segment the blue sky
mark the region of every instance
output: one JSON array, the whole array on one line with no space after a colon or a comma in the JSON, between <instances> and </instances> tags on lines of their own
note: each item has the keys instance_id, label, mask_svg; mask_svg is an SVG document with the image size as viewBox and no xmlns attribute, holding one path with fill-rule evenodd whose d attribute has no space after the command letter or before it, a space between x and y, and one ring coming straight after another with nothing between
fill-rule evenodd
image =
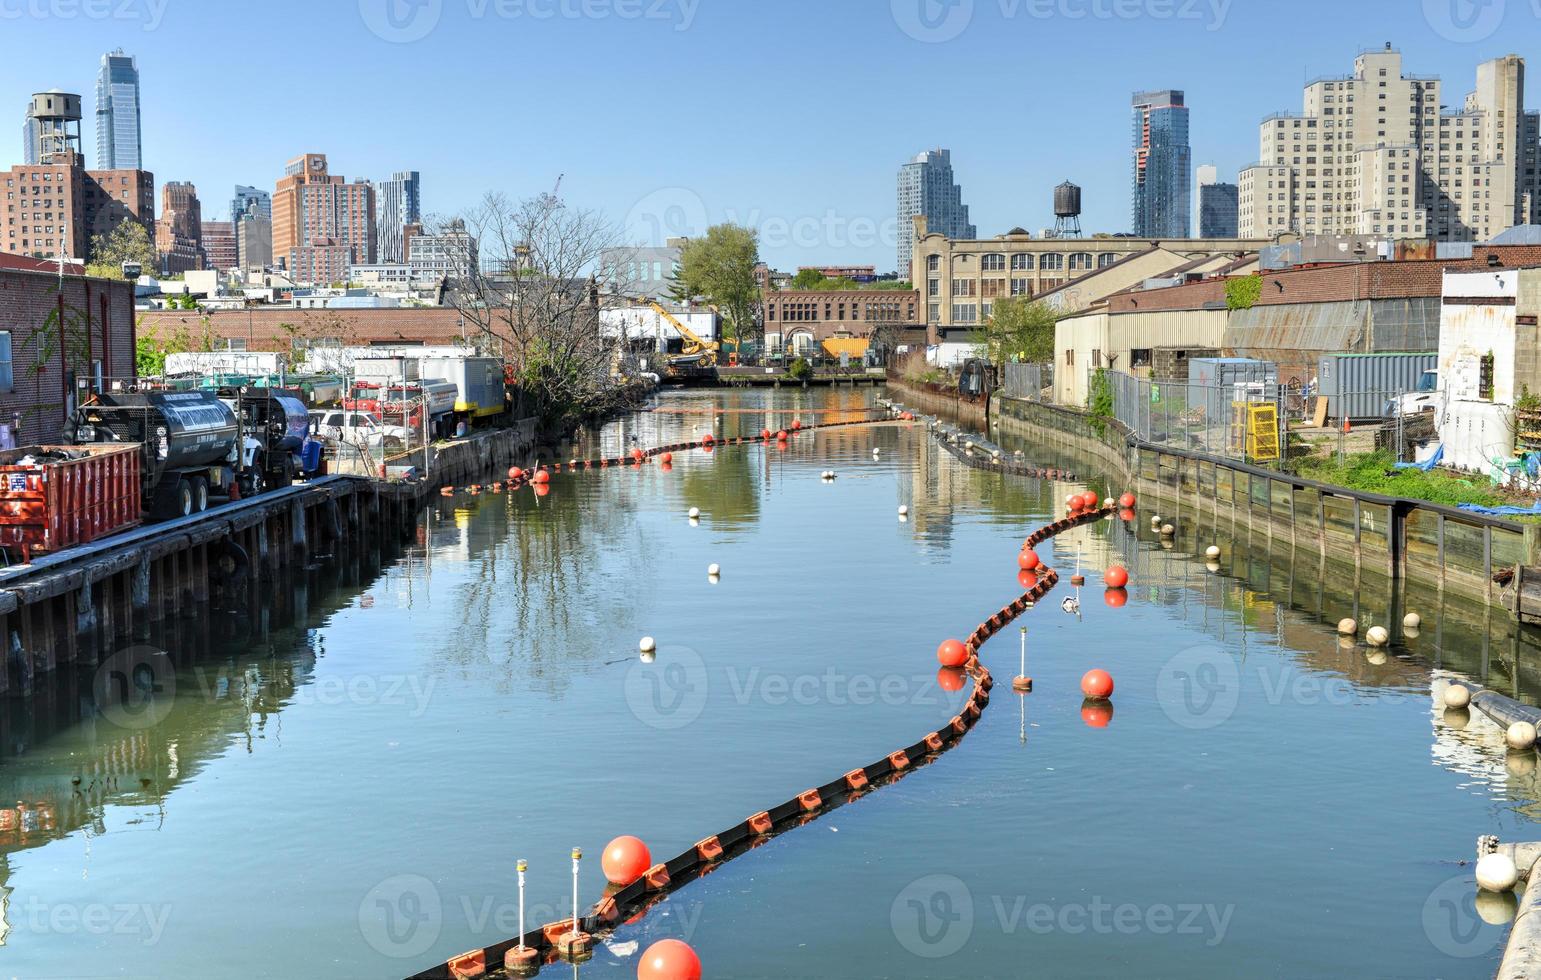
<instances>
[{"instance_id":1,"label":"blue sky","mask_svg":"<svg viewBox=\"0 0 1541 980\"><path fill-rule=\"evenodd\" d=\"M546 192L562 173L564 199L608 214L636 242L730 218L762 229L762 255L781 268L814 263L894 264L894 182L898 165L925 147L948 146L981 235L1051 225L1050 189L1066 178L1085 187L1086 230L1125 231L1129 221L1129 94L1136 89L1184 88L1192 111L1194 163L1215 162L1225 180L1257 156L1257 124L1266 112L1298 108L1305 78L1349 72L1357 50L1394 42L1412 73L1441 75L1451 104L1471 88L1477 62L1511 51L1528 57L1541 74L1541 0L307 0L0 0L0 163L20 162L20 121L28 94L57 86L87 96L86 153L93 162L94 75L100 54L119 45L138 58L143 79L145 159L158 179L196 182L208 218L224 218L233 184L272 187L288 158L306 151L326 152L336 174L380 179L401 168L423 172L425 209L444 216L469 207L488 189L524 196ZM1541 103L1533 81L1527 105Z\"/></svg>"}]
</instances>

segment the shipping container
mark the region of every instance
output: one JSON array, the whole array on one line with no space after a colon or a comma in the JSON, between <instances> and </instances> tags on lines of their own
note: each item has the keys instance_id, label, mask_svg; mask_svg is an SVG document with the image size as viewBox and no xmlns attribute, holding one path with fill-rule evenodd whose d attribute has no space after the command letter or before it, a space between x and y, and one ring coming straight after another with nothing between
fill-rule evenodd
<instances>
[{"instance_id":1,"label":"shipping container","mask_svg":"<svg viewBox=\"0 0 1541 980\"><path fill-rule=\"evenodd\" d=\"M1327 399L1327 416L1332 419L1369 420L1385 417L1390 402L1403 393L1417 391L1425 372L1437 369L1438 352L1423 353L1329 354L1320 359L1318 374L1318 394Z\"/></svg>"},{"instance_id":2,"label":"shipping container","mask_svg":"<svg viewBox=\"0 0 1541 980\"><path fill-rule=\"evenodd\" d=\"M1201 408L1208 425L1230 425L1233 419L1235 402L1276 401L1278 375L1275 363L1250 358L1198 357L1187 359L1188 373L1187 402L1191 408Z\"/></svg>"},{"instance_id":3,"label":"shipping container","mask_svg":"<svg viewBox=\"0 0 1541 980\"><path fill-rule=\"evenodd\" d=\"M420 366L424 377L447 380L457 386L459 394L455 409L456 413L474 418L484 418L502 413L505 409L506 387L504 365L502 359L490 357L455 357L451 358L425 358Z\"/></svg>"},{"instance_id":4,"label":"shipping container","mask_svg":"<svg viewBox=\"0 0 1541 980\"><path fill-rule=\"evenodd\" d=\"M141 448L137 443L83 446L39 446L0 451L0 547L17 550L25 561L34 553L52 552L87 543L141 523Z\"/></svg>"}]
</instances>

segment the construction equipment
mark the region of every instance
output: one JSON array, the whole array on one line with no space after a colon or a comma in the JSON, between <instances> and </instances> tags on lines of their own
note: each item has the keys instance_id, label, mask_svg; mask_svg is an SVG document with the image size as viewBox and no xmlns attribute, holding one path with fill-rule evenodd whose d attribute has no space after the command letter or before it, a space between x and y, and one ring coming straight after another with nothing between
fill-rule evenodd
<instances>
[{"instance_id":1,"label":"construction equipment","mask_svg":"<svg viewBox=\"0 0 1541 980\"><path fill-rule=\"evenodd\" d=\"M687 366L712 367L716 366L721 348L720 343L703 339L656 301L649 299L646 304L666 322L679 332L684 342L681 354L669 356L668 363L672 366Z\"/></svg>"}]
</instances>

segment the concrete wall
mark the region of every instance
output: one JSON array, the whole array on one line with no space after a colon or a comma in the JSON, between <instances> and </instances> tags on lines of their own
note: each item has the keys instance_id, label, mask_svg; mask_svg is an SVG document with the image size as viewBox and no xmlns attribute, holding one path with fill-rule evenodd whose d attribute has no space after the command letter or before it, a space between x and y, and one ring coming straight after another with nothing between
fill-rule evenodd
<instances>
[{"instance_id":1,"label":"concrete wall","mask_svg":"<svg viewBox=\"0 0 1541 980\"><path fill-rule=\"evenodd\" d=\"M1167 310L1126 314L1112 317L1105 309L1065 318L1056 323L1055 362L1055 398L1060 404L1078 408L1087 405L1090 372L1099 367L1111 367L1130 373L1133 350L1154 350L1158 348L1183 348L1216 349L1221 348L1227 322L1227 310L1214 310Z\"/></svg>"}]
</instances>

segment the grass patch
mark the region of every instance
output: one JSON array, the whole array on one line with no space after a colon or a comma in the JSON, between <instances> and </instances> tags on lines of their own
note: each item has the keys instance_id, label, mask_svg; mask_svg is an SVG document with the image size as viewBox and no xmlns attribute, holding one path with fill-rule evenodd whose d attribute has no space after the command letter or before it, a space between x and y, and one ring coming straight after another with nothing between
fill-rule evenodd
<instances>
[{"instance_id":1,"label":"grass patch","mask_svg":"<svg viewBox=\"0 0 1541 980\"><path fill-rule=\"evenodd\" d=\"M1297 469L1301 476L1322 482L1382 495L1421 500L1451 506L1469 503L1485 506L1499 506L1512 502L1484 481L1479 483L1465 477L1437 470L1427 473L1416 469L1394 470L1395 460L1387 450L1348 456L1341 465L1335 456L1303 460Z\"/></svg>"}]
</instances>

